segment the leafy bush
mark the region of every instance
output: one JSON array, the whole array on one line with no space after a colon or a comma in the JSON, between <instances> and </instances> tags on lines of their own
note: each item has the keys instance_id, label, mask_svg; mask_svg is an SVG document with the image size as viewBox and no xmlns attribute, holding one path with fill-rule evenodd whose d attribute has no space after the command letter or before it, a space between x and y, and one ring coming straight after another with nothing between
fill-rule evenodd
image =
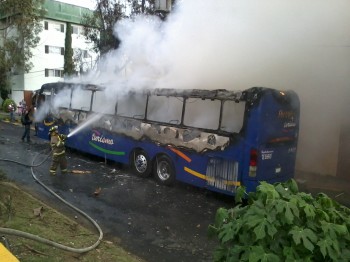
<instances>
[{"instance_id":1,"label":"leafy bush","mask_svg":"<svg viewBox=\"0 0 350 262\"><path fill-rule=\"evenodd\" d=\"M272 185L262 181L256 191L248 194L248 201L246 205L239 204L231 209L219 208L216 213L215 224L209 226L209 233L219 239L219 246L214 253L214 261L314 261L350 261L350 210L331 199L323 193L319 194L314 198L309 194L298 192L298 187L294 179L284 183L277 183ZM242 202L242 193L245 189L241 187L235 201Z\"/></svg>"},{"instance_id":2,"label":"leafy bush","mask_svg":"<svg viewBox=\"0 0 350 262\"><path fill-rule=\"evenodd\" d=\"M17 106L15 102L14 101L14 100L7 98L9 99L6 99L3 103L3 111L8 112L9 112L9 105L12 104L14 105L14 111L18 110L17 109Z\"/></svg>"}]
</instances>

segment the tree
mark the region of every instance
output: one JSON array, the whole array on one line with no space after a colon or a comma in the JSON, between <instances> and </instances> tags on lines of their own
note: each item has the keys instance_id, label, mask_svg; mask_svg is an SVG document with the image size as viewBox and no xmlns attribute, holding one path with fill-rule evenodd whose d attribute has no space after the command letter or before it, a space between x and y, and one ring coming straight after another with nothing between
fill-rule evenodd
<instances>
[{"instance_id":1,"label":"tree","mask_svg":"<svg viewBox=\"0 0 350 262\"><path fill-rule=\"evenodd\" d=\"M7 90L9 89L9 77L12 72L28 72L33 66L30 60L33 55L31 50L36 47L40 40L39 35L42 29L40 21L45 11L41 8L44 0L0 0L0 30L2 37L2 42L0 48L0 88L2 96L7 94Z\"/></svg>"},{"instance_id":2,"label":"tree","mask_svg":"<svg viewBox=\"0 0 350 262\"><path fill-rule=\"evenodd\" d=\"M152 15L155 14L155 7L154 9L155 0L128 0L129 3L131 8L131 12L130 15L133 16L137 15L142 14Z\"/></svg>"},{"instance_id":3,"label":"tree","mask_svg":"<svg viewBox=\"0 0 350 262\"><path fill-rule=\"evenodd\" d=\"M2 99L4 100L9 97L8 96L9 92L8 91L9 81L8 83L7 75L8 69L5 62L5 53L2 48L1 50L0 48L0 93Z\"/></svg>"},{"instance_id":4,"label":"tree","mask_svg":"<svg viewBox=\"0 0 350 262\"><path fill-rule=\"evenodd\" d=\"M67 27L65 39L64 61L64 74L69 76L75 73L75 65L73 59L72 39L72 28L71 23L67 23Z\"/></svg>"},{"instance_id":5,"label":"tree","mask_svg":"<svg viewBox=\"0 0 350 262\"><path fill-rule=\"evenodd\" d=\"M94 52L100 52L101 55L107 53L109 50L117 48L119 45L119 40L113 34L113 28L116 22L126 17L125 12L125 7L122 3L121 5L118 0L97 0L96 9L92 15L84 15L82 22L84 29L84 35L86 38L94 43Z\"/></svg>"},{"instance_id":6,"label":"tree","mask_svg":"<svg viewBox=\"0 0 350 262\"><path fill-rule=\"evenodd\" d=\"M142 14L151 15L155 15L155 0L128 0L121 5L120 0L96 0L96 9L92 15L85 15L82 21L84 28L84 36L94 43L94 50L102 55L108 52L109 50L119 48L120 40L113 35L113 29L115 24L123 18L132 18L137 15Z\"/></svg>"}]
</instances>

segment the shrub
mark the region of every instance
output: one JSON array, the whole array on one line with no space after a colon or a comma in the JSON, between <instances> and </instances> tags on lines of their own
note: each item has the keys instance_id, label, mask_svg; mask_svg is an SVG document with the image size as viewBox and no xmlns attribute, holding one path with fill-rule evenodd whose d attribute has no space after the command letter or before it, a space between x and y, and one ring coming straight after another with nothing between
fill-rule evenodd
<instances>
[{"instance_id":1,"label":"shrub","mask_svg":"<svg viewBox=\"0 0 350 262\"><path fill-rule=\"evenodd\" d=\"M17 106L15 102L14 101L14 100L7 98L3 103L3 111L8 112L9 112L9 105L12 104L14 105L14 111L18 110L17 109Z\"/></svg>"},{"instance_id":2,"label":"shrub","mask_svg":"<svg viewBox=\"0 0 350 262\"><path fill-rule=\"evenodd\" d=\"M209 226L209 234L218 238L219 246L214 253L214 261L318 261L350 261L350 210L331 199L323 193L319 194L314 198L309 194L298 192L298 188L294 179L284 183L277 183L272 185L262 181L255 192L249 193L246 205L239 204L231 209L220 208L216 211L215 224ZM244 188L240 188L235 201L242 202L241 198Z\"/></svg>"}]
</instances>

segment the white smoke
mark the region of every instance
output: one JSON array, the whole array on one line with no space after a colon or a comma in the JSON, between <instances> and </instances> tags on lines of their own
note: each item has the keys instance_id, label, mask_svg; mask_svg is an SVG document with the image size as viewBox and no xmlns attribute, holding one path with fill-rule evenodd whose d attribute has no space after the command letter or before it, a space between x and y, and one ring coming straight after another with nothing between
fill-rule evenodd
<instances>
[{"instance_id":1,"label":"white smoke","mask_svg":"<svg viewBox=\"0 0 350 262\"><path fill-rule=\"evenodd\" d=\"M330 1L326 0L292 0L271 0L267 1L237 0L226 0L214 1L193 0L189 1L180 1L164 23L154 17L139 17L133 21L125 19L116 25L115 33L121 40L120 48L108 54L101 62L98 79L95 74L91 79L98 83L111 83L116 90L121 85L123 90L125 86L137 88L154 87L207 88L245 89L252 86L293 87L305 76L315 63L328 61L327 54L348 45L350 31L347 25L350 18L349 2L345 0ZM323 56L321 61L319 55Z\"/></svg>"},{"instance_id":2,"label":"white smoke","mask_svg":"<svg viewBox=\"0 0 350 262\"><path fill-rule=\"evenodd\" d=\"M131 88L146 88L161 87L217 89L242 90L254 86L265 86L284 90L293 88L299 95L302 107L300 141L298 166L302 169L310 168L317 172L334 173L336 160L326 160L331 155L336 156L338 152L340 116L339 112L343 110L347 100L350 81L350 2L346 0L216 0L181 0L164 22L154 17L140 17L132 21L127 19L115 25L115 33L121 41L120 49L111 52L101 60L99 67L95 72L83 77L84 81L107 85L109 92L121 93ZM323 148L318 146L323 140Z\"/></svg>"}]
</instances>

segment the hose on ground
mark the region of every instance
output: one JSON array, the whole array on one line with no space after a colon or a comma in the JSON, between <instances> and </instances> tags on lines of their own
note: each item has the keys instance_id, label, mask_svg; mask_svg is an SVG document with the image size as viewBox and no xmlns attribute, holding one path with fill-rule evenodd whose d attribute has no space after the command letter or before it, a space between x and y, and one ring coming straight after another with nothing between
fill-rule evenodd
<instances>
[{"instance_id":1,"label":"hose on ground","mask_svg":"<svg viewBox=\"0 0 350 262\"><path fill-rule=\"evenodd\" d=\"M62 198L47 186L40 180L36 176L33 168L41 165L50 157L51 151L47 155L44 160L37 164L33 164L38 154L34 157L31 165L22 163L14 160L6 159L0 159L2 161L10 162L32 168L31 169L32 176L36 182L40 184L45 189L65 204L83 216L93 224L99 233L99 237L97 241L92 245L88 247L82 248L74 248L67 246L61 244L29 233L13 229L0 227L0 233L7 235L13 235L29 239L64 250L76 253L85 253L94 249L99 245L103 238L103 234L102 230L98 224L88 215L84 212Z\"/></svg>"}]
</instances>

